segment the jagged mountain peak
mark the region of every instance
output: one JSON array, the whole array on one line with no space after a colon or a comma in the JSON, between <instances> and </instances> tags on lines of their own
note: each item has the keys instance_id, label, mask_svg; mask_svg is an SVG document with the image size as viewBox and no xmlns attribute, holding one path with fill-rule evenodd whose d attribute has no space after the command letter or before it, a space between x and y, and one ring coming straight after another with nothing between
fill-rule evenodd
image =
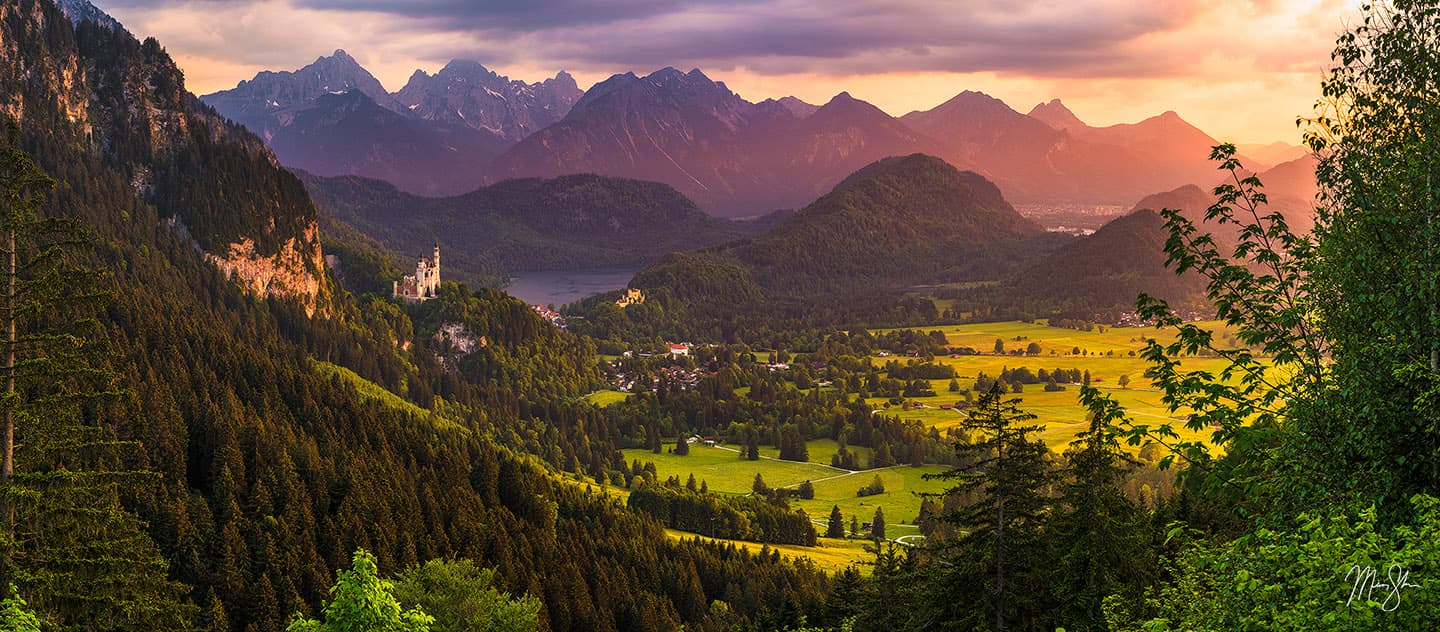
<instances>
[{"instance_id":1,"label":"jagged mountain peak","mask_svg":"<svg viewBox=\"0 0 1440 632\"><path fill-rule=\"evenodd\" d=\"M92 21L107 29L114 31L123 30L123 25L116 19L97 7L87 0L56 0L57 5L67 18L77 25L87 20Z\"/></svg>"},{"instance_id":2,"label":"jagged mountain peak","mask_svg":"<svg viewBox=\"0 0 1440 632\"><path fill-rule=\"evenodd\" d=\"M1037 104L1027 115L1035 118L1058 130L1084 129L1090 127L1077 116L1059 99L1055 98L1045 103Z\"/></svg>"},{"instance_id":3,"label":"jagged mountain peak","mask_svg":"<svg viewBox=\"0 0 1440 632\"><path fill-rule=\"evenodd\" d=\"M811 104L793 96L787 96L777 99L768 99L765 101L781 106L797 118L805 118L815 113L821 107L816 105Z\"/></svg>"},{"instance_id":4,"label":"jagged mountain peak","mask_svg":"<svg viewBox=\"0 0 1440 632\"><path fill-rule=\"evenodd\" d=\"M394 95L402 110L425 120L467 127L499 136L511 142L516 142L528 135L563 118L582 94L572 76L562 72L542 82L530 84L501 75L477 61L464 59L453 59L433 75L417 69L405 86Z\"/></svg>"},{"instance_id":5,"label":"jagged mountain peak","mask_svg":"<svg viewBox=\"0 0 1440 632\"><path fill-rule=\"evenodd\" d=\"M971 90L964 90L942 104L933 110L956 110L960 109L975 110L1002 111L1015 112L1012 108L1002 100L983 92Z\"/></svg>"}]
</instances>

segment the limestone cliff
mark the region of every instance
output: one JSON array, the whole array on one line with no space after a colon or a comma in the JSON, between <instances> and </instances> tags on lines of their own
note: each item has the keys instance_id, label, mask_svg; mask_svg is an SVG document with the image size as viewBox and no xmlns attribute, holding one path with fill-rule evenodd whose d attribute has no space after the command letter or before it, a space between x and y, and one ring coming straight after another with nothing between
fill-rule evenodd
<instances>
[{"instance_id":1,"label":"limestone cliff","mask_svg":"<svg viewBox=\"0 0 1440 632\"><path fill-rule=\"evenodd\" d=\"M304 306L307 315L314 316L317 312L326 313L320 300L325 293L323 271L325 263L320 247L318 225L313 224L299 237L293 237L282 244L277 252L266 256L258 252L254 239L246 238L237 243L231 243L223 254L205 253L205 258L256 295L297 300Z\"/></svg>"},{"instance_id":2,"label":"limestone cliff","mask_svg":"<svg viewBox=\"0 0 1440 632\"><path fill-rule=\"evenodd\" d=\"M298 180L280 166L263 142L240 126L226 120L185 90L183 74L156 40L139 41L114 21L97 20L98 8L73 22L50 0L8 0L0 5L0 123L13 122L23 132L87 149L125 175L139 195L173 225L182 226L206 258L257 295L300 300L309 314L322 313L329 292L318 233L317 212Z\"/></svg>"}]
</instances>

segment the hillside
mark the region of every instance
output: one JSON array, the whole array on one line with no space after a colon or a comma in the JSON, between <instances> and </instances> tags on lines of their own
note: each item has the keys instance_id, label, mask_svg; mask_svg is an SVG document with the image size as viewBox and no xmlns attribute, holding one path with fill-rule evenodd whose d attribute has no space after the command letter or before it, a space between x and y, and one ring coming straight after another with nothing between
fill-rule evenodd
<instances>
[{"instance_id":1,"label":"hillside","mask_svg":"<svg viewBox=\"0 0 1440 632\"><path fill-rule=\"evenodd\" d=\"M382 242L387 248L409 256L422 256L437 242L446 252L447 269L458 273L451 277L477 284L516 270L558 270L642 264L668 252L712 245L744 236L765 224L711 218L673 188L663 184L591 175L573 175L550 179L511 179L458 196L431 199L408 194L385 182L356 177L324 178L302 174L302 178L316 203L339 220Z\"/></svg>"},{"instance_id":2,"label":"hillside","mask_svg":"<svg viewBox=\"0 0 1440 632\"><path fill-rule=\"evenodd\" d=\"M889 318L893 321L935 316L933 304L903 298L905 288L922 283L951 283L999 278L1054 247L1055 238L1015 212L993 184L973 173L959 171L942 160L921 154L879 160L848 176L829 193L755 237L700 250L669 255L639 271L630 284L655 299L635 308L613 310L613 296L603 295L585 303L579 310L591 314L594 334L604 338L614 330L702 331L718 322L763 322L775 328L786 322L832 325Z\"/></svg>"},{"instance_id":3,"label":"hillside","mask_svg":"<svg viewBox=\"0 0 1440 632\"><path fill-rule=\"evenodd\" d=\"M1179 276L1165 266L1164 246L1168 235L1161 216L1148 206L1111 221L1089 236L1078 238L1017 275L1013 285L1015 293L1040 314L1059 313L1070 317L1093 318L1096 314L1111 315L1133 310L1137 298L1142 292L1167 300L1177 309L1201 309L1204 303L1204 281L1195 274Z\"/></svg>"},{"instance_id":4,"label":"hillside","mask_svg":"<svg viewBox=\"0 0 1440 632\"><path fill-rule=\"evenodd\" d=\"M242 243L250 261L319 253L314 210L296 177L282 170L258 139L185 96L183 80L160 45L86 23L74 28L49 0L19 0L0 6L0 113L19 130L14 142L59 182L41 211L81 222L97 239L83 263L105 271L95 362L112 371L121 400L73 411L52 407L35 419L81 421L88 432L136 449L105 455L43 453L33 424L17 426L16 472L32 475L120 468L142 470L122 488L103 487L74 498L84 510L60 517L17 506L18 538L7 547L18 592L53 629L282 630L295 612L315 615L340 569L358 547L373 551L386 575L428 559L460 557L494 569L497 588L541 599L540 629L563 630L749 626L770 611L815 609L826 581L815 571L767 557L667 539L661 527L561 478L605 480L619 450L596 410L578 399L600 385L591 343L551 326L518 301L494 291L465 292L448 284L438 299L412 307L330 291L297 297L274 277L255 294L253 269L212 263ZM106 508L130 518L70 531L60 528ZM70 553L65 567L35 568L36 553ZM39 498L63 498L68 486L45 483ZM304 277L330 287L318 267ZM714 614L709 603L723 597L729 609Z\"/></svg>"},{"instance_id":5,"label":"hillside","mask_svg":"<svg viewBox=\"0 0 1440 632\"><path fill-rule=\"evenodd\" d=\"M1165 266L1164 245L1169 235L1158 212L1163 209L1175 209L1194 222L1201 231L1213 234L1222 253L1229 254L1239 239L1239 226L1205 221L1206 210L1216 201L1213 193L1193 184L1143 197L1128 214L1107 223L1092 235L1081 237L1016 276L1011 285L1015 291L1011 298L995 297L997 301L1016 299L1032 313L1042 314L1057 310L1068 316L1092 318L1097 314L1114 315L1132 309L1140 292L1163 298L1179 309L1206 311L1203 281L1194 274L1179 276ZM1315 193L1314 160L1305 157L1259 173L1269 204L1261 209L1262 214L1281 212L1292 230L1301 234L1308 233L1314 225L1313 198Z\"/></svg>"}]
</instances>

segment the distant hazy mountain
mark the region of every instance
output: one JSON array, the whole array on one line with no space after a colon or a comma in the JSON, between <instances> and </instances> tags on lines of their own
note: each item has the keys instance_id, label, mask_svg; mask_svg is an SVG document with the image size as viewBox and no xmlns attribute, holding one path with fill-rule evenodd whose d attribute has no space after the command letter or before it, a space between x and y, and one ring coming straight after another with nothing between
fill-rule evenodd
<instances>
[{"instance_id":1,"label":"distant hazy mountain","mask_svg":"<svg viewBox=\"0 0 1440 632\"><path fill-rule=\"evenodd\" d=\"M722 220L707 215L677 191L665 184L591 175L571 175L553 179L510 179L457 197L429 198L408 194L383 181L354 177L325 178L300 174L314 201L331 216L382 242L389 249L412 256L428 254L433 243L440 243L446 254L445 262L456 278L474 282L518 270L568 269L643 264L667 252L704 247L749 235L769 224Z\"/></svg>"},{"instance_id":2,"label":"distant hazy mountain","mask_svg":"<svg viewBox=\"0 0 1440 632\"><path fill-rule=\"evenodd\" d=\"M1170 112L1137 123L1097 128L1086 125L1058 100L1039 105L1028 116L983 93L966 91L929 111L910 113L900 119L938 144L940 156L962 167L974 169L996 181L1009 198L1028 203L1125 203L1152 191L1210 179L1214 166L1207 160L1215 140Z\"/></svg>"},{"instance_id":3,"label":"distant hazy mountain","mask_svg":"<svg viewBox=\"0 0 1440 632\"><path fill-rule=\"evenodd\" d=\"M559 121L583 94L570 74L562 72L544 82L529 84L499 75L474 61L453 60L433 76L417 69L405 86L394 95L401 105L422 119L466 126L491 132L514 143L537 130Z\"/></svg>"},{"instance_id":4,"label":"distant hazy mountain","mask_svg":"<svg viewBox=\"0 0 1440 632\"><path fill-rule=\"evenodd\" d=\"M1310 153L1307 148L1297 145L1281 142L1276 142L1264 145L1254 144L1238 144L1237 148L1239 152L1263 163L1273 165L1293 161L1306 156Z\"/></svg>"},{"instance_id":5,"label":"distant hazy mountain","mask_svg":"<svg viewBox=\"0 0 1440 632\"><path fill-rule=\"evenodd\" d=\"M297 113L313 106L322 95L341 94L354 90L363 93L376 103L393 110L401 109L378 80L343 50L336 50L330 57L318 57L314 62L295 71L262 71L250 80L240 82L235 88L201 96L202 100L224 115L247 127L268 140L293 123Z\"/></svg>"},{"instance_id":6,"label":"distant hazy mountain","mask_svg":"<svg viewBox=\"0 0 1440 632\"><path fill-rule=\"evenodd\" d=\"M418 71L402 91L392 96L377 79L342 49L293 72L263 72L231 89L201 97L207 104L265 138L283 164L326 176L357 175L384 179L407 191L436 195L461 193L481 185L488 162L529 131L559 119L580 94L572 78L564 74L540 84L526 84L497 76L474 62L453 61L433 77Z\"/></svg>"},{"instance_id":7,"label":"distant hazy mountain","mask_svg":"<svg viewBox=\"0 0 1440 632\"><path fill-rule=\"evenodd\" d=\"M296 110L286 125L270 136L270 145L283 164L326 176L355 175L382 179L413 192L438 194L474 188L483 178L484 168L488 161L509 145L502 137L462 125L419 120L380 106L359 89L338 94L322 94L309 107Z\"/></svg>"},{"instance_id":8,"label":"distant hazy mountain","mask_svg":"<svg viewBox=\"0 0 1440 632\"><path fill-rule=\"evenodd\" d=\"M1204 304L1204 281L1193 272L1181 277L1165 266L1164 245L1168 236L1163 220L1154 210L1143 208L1109 222L1091 235L1078 238L1015 276L1013 293L1041 313L1057 312L1063 315L1082 318L1097 314L1113 314L1132 310L1141 292L1165 299L1175 308L1202 308Z\"/></svg>"},{"instance_id":9,"label":"distant hazy mountain","mask_svg":"<svg viewBox=\"0 0 1440 632\"><path fill-rule=\"evenodd\" d=\"M696 69L686 73L668 67L642 78L630 73L614 76L592 87L559 123L531 135L496 160L493 177L546 176L585 172L657 180L674 186L711 212L723 215L751 215L778 208L797 208L814 199L851 171L881 157L912 152L923 146L920 137L872 106L843 93L819 109L794 99L750 103Z\"/></svg>"},{"instance_id":10,"label":"distant hazy mountain","mask_svg":"<svg viewBox=\"0 0 1440 632\"><path fill-rule=\"evenodd\" d=\"M798 118L804 118L816 112L821 107L809 103L792 96L787 96L779 99L768 99L760 104L774 103L784 107Z\"/></svg>"},{"instance_id":11,"label":"distant hazy mountain","mask_svg":"<svg viewBox=\"0 0 1440 632\"><path fill-rule=\"evenodd\" d=\"M1130 310L1141 292L1166 299L1173 307L1204 308L1204 280L1192 273L1180 277L1165 265L1164 245L1169 235L1159 214L1160 209L1178 209L1203 232L1213 233L1222 253L1228 256L1239 238L1239 227L1233 224L1220 224L1205 221L1206 210L1216 201L1211 187L1187 185L1165 192L1148 195L1135 204L1131 212L1106 224L1093 234L1075 240L1015 277L1016 294L1032 307L1042 311L1059 310L1068 315L1084 317L1089 314L1111 313ZM1269 203L1260 210L1263 215L1280 210L1293 232L1309 232L1314 224L1313 200L1316 189L1313 159L1307 157L1279 165L1259 174ZM1212 171L1207 181L1219 183L1221 175Z\"/></svg>"}]
</instances>

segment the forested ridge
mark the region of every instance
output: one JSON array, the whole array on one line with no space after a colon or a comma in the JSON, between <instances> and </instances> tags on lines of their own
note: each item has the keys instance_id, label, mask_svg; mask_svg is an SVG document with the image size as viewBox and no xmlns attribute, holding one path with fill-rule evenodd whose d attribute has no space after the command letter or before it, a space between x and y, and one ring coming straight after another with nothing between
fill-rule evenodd
<instances>
[{"instance_id":1,"label":"forested ridge","mask_svg":"<svg viewBox=\"0 0 1440 632\"><path fill-rule=\"evenodd\" d=\"M382 181L352 176L327 178L300 173L312 198L336 220L354 226L397 252L412 255L427 253L434 242L443 245L452 278L473 283L520 270L571 269L644 264L668 252L717 244L755 233L768 224L757 221L735 221L710 217L679 192L664 184L589 174L568 175L550 179L529 178L505 180L462 195L435 198L412 195Z\"/></svg>"},{"instance_id":2,"label":"forested ridge","mask_svg":"<svg viewBox=\"0 0 1440 632\"><path fill-rule=\"evenodd\" d=\"M11 139L58 183L45 197L41 215L78 218L96 238L83 262L103 272L108 297L99 313L108 352L96 361L114 369L125 400L89 413L105 432L143 447L122 463L94 463L158 473L153 484L134 486L117 499L146 522L145 533L166 564L145 571L180 582L179 593L133 591L88 574L88 584L68 587L95 600L151 604L179 629L281 630L294 612L316 615L338 568L347 567L356 548L373 551L386 574L431 559L458 555L495 568L497 585L544 600L539 625L549 629L655 629L764 621L817 603L827 581L809 568L728 548L667 540L657 523L627 512L605 496L562 481L543 461L609 462L604 444L586 452L585 427L596 415L573 399L597 379L588 342L560 332L509 297L448 286L446 296L411 314L392 303L334 292L328 317L309 319L295 302L256 299L223 277L182 234L163 221L165 204L235 175L238 190L213 196L183 221L203 244L206 225L249 238L257 198L277 204L274 236L285 238L286 223L314 217L297 179L276 167L243 131L233 140L192 118L191 135L174 136L155 162L132 150L120 132L98 145L90 140L114 128L97 123L90 138L64 114L62 100L42 84L52 76L14 87L24 96L24 116ZM5 40L25 63L69 62L83 67L129 64L141 69L164 50L88 23L75 28L46 0L24 0L4 13ZM35 592L37 577L22 561L37 558L21 544L15 587L49 625L69 629L155 629L141 608L99 619L94 608ZM457 321L488 344L450 368L430 352L438 319ZM418 403L427 413L415 414L363 395L351 382L317 371L315 361L335 363ZM128 82L86 84L100 100L140 109ZM169 160L176 166L169 176L136 187L136 170ZM49 457L26 451L27 427L19 427L18 472ZM295 192L294 198L274 198L275 190ZM712 599L730 606L712 614Z\"/></svg>"}]
</instances>

